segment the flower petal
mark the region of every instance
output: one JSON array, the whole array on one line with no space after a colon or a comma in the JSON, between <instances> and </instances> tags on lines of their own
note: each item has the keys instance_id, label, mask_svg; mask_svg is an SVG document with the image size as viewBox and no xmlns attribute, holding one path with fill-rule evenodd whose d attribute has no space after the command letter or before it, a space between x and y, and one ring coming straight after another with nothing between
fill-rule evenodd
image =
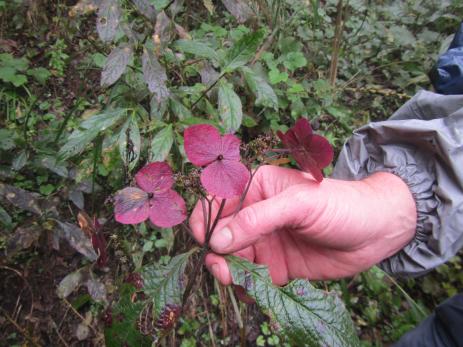
<instances>
[{"instance_id":1,"label":"flower petal","mask_svg":"<svg viewBox=\"0 0 463 347\"><path fill-rule=\"evenodd\" d=\"M124 224L136 224L140 223L144 221L148 218L149 211L148 194L142 190L137 188L132 187L128 187L116 193L115 198L115 218L117 222Z\"/></svg>"},{"instance_id":2,"label":"flower petal","mask_svg":"<svg viewBox=\"0 0 463 347\"><path fill-rule=\"evenodd\" d=\"M146 192L154 193L154 192L162 190L170 189L174 182L173 177L172 171L170 167L167 163L163 162L156 162L148 164L144 167L135 175L135 179L138 186Z\"/></svg>"},{"instance_id":3,"label":"flower petal","mask_svg":"<svg viewBox=\"0 0 463 347\"><path fill-rule=\"evenodd\" d=\"M318 165L316 161L312 157L309 152L306 151L302 148L298 149L291 150L291 153L301 170L307 172L311 173L315 179L319 182L323 181L323 176L321 170Z\"/></svg>"},{"instance_id":4,"label":"flower petal","mask_svg":"<svg viewBox=\"0 0 463 347\"><path fill-rule=\"evenodd\" d=\"M206 167L203 171L200 178L202 184L209 194L224 198L229 198L241 195L243 192L250 177L248 169L240 162L232 160L217 160Z\"/></svg>"},{"instance_id":5,"label":"flower petal","mask_svg":"<svg viewBox=\"0 0 463 347\"><path fill-rule=\"evenodd\" d=\"M194 125L187 128L184 132L184 146L186 154L191 163L198 166L204 166L216 160L219 155L222 154L222 139L218 130L212 125L201 124L199 125Z\"/></svg>"},{"instance_id":6,"label":"flower petal","mask_svg":"<svg viewBox=\"0 0 463 347\"><path fill-rule=\"evenodd\" d=\"M277 135L283 143L284 147L290 150L298 147L299 143L297 138L293 130L289 129L286 133L280 132L282 131L277 131Z\"/></svg>"},{"instance_id":7,"label":"flower petal","mask_svg":"<svg viewBox=\"0 0 463 347\"><path fill-rule=\"evenodd\" d=\"M220 154L222 154L224 159L238 161L240 160L240 144L241 142L239 138L234 135L230 134L226 134L228 135L223 136L221 140L222 141L221 152Z\"/></svg>"},{"instance_id":8,"label":"flower petal","mask_svg":"<svg viewBox=\"0 0 463 347\"><path fill-rule=\"evenodd\" d=\"M310 154L315 161L316 161L319 168L322 169L328 166L332 162L334 155L334 151L331 145L326 138L318 135L313 135L311 140L310 147Z\"/></svg>"},{"instance_id":9,"label":"flower petal","mask_svg":"<svg viewBox=\"0 0 463 347\"><path fill-rule=\"evenodd\" d=\"M296 122L292 129L297 140L299 144L304 146L304 148L308 149L310 145L312 136L313 135L313 131L309 121L305 118L301 118L296 121Z\"/></svg>"},{"instance_id":10,"label":"flower petal","mask_svg":"<svg viewBox=\"0 0 463 347\"><path fill-rule=\"evenodd\" d=\"M151 206L149 210L149 216L152 223L157 226L162 227L170 227L182 223L186 218L186 207L185 202L181 196L174 190L169 190L159 194L155 194L150 202Z\"/></svg>"}]
</instances>

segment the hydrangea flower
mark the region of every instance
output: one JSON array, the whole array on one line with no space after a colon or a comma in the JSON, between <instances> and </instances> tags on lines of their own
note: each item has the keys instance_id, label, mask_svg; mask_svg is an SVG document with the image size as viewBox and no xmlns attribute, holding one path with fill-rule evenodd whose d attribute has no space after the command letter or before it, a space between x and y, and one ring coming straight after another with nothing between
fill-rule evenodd
<instances>
[{"instance_id":1,"label":"hydrangea flower","mask_svg":"<svg viewBox=\"0 0 463 347\"><path fill-rule=\"evenodd\" d=\"M250 176L248 169L240 161L240 141L236 136L229 134L222 136L216 128L210 125L201 124L192 126L186 129L184 133L184 146L187 157L196 166L204 167L201 174L200 179L203 186L209 194L224 198L229 198L241 195L245 189Z\"/></svg>"},{"instance_id":2,"label":"hydrangea flower","mask_svg":"<svg viewBox=\"0 0 463 347\"><path fill-rule=\"evenodd\" d=\"M283 144L290 152L299 166L301 170L311 173L315 179L319 182L323 181L322 169L328 166L333 159L334 153L332 146L329 143L327 139L319 135L314 134L310 124L308 120L304 118L300 118L293 127L283 134L280 130L277 134Z\"/></svg>"},{"instance_id":3,"label":"hydrangea flower","mask_svg":"<svg viewBox=\"0 0 463 347\"><path fill-rule=\"evenodd\" d=\"M155 225L161 227L169 227L182 223L186 218L186 207L183 198L171 188L174 182L172 171L168 164L161 162L155 162L147 165L140 170L135 176L135 180L138 187L128 187L121 190L115 195L115 220L123 224L137 224L149 219Z\"/></svg>"}]
</instances>

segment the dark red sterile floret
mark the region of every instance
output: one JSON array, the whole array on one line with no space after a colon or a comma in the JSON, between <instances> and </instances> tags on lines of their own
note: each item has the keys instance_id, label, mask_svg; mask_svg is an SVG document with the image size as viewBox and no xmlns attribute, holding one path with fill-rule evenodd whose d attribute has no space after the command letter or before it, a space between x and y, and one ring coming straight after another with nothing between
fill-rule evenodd
<instances>
[{"instance_id":1,"label":"dark red sterile floret","mask_svg":"<svg viewBox=\"0 0 463 347\"><path fill-rule=\"evenodd\" d=\"M280 130L277 134L283 144L290 152L299 166L301 170L311 173L315 179L319 182L323 181L322 169L328 166L333 159L334 153L333 149L327 139L322 136L314 134L308 120L304 118L300 118L293 127L283 134Z\"/></svg>"}]
</instances>

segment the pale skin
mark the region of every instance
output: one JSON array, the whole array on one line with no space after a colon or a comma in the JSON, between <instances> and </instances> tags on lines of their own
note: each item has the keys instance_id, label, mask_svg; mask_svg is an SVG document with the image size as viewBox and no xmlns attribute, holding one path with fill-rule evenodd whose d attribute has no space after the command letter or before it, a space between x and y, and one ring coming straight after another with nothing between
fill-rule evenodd
<instances>
[{"instance_id":1,"label":"pale skin","mask_svg":"<svg viewBox=\"0 0 463 347\"><path fill-rule=\"evenodd\" d=\"M212 252L208 254L205 261L208 268L223 285L232 284L231 276L223 254L235 254L254 262L267 265L274 284L283 285L295 277L316 280L336 279L351 276L369 268L402 249L415 236L416 222L416 204L406 184L398 177L392 174L380 172L360 181L346 181L327 178L318 184L309 174L296 170L269 165L259 168L253 180L241 210L233 217L239 203L238 199L227 200L224 211L210 242ZM204 242L204 224L201 204L198 203L191 216L190 223L194 236L200 243ZM219 201L215 201L213 211L217 213Z\"/></svg>"}]
</instances>

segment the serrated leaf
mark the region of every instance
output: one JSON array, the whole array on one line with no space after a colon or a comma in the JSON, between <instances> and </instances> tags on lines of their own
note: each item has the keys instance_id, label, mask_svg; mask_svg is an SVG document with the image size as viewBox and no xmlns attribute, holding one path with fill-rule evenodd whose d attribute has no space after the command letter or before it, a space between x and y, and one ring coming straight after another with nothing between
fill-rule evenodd
<instances>
[{"instance_id":1,"label":"serrated leaf","mask_svg":"<svg viewBox=\"0 0 463 347\"><path fill-rule=\"evenodd\" d=\"M268 314L281 335L285 336L293 346L302 346L317 347L321 346L340 347L356 346L360 345L354 326L349 313L342 302L334 293L316 289L306 280L295 280L284 287L280 287L273 284L269 275L267 267L251 263L244 259L233 256L226 256L234 284L244 287L249 295L253 298L261 309Z\"/></svg>"},{"instance_id":2,"label":"serrated leaf","mask_svg":"<svg viewBox=\"0 0 463 347\"><path fill-rule=\"evenodd\" d=\"M113 40L116 35L120 20L120 10L118 4L116 0L101 0L98 12L97 25L97 31L101 40L104 42L109 42Z\"/></svg>"},{"instance_id":3,"label":"serrated leaf","mask_svg":"<svg viewBox=\"0 0 463 347\"><path fill-rule=\"evenodd\" d=\"M141 14L153 22L156 20L157 13L155 7L151 4L149 0L133 0L133 2Z\"/></svg>"},{"instance_id":4,"label":"serrated leaf","mask_svg":"<svg viewBox=\"0 0 463 347\"><path fill-rule=\"evenodd\" d=\"M202 42L195 40L177 40L174 45L174 47L180 50L180 51L194 55L198 57L207 58L216 61L220 60L215 50L210 47L206 44Z\"/></svg>"},{"instance_id":5,"label":"serrated leaf","mask_svg":"<svg viewBox=\"0 0 463 347\"><path fill-rule=\"evenodd\" d=\"M173 143L174 136L173 131L172 124L170 124L158 132L154 137L151 143L151 151L150 160L151 162L158 161L164 161L169 153Z\"/></svg>"},{"instance_id":6,"label":"serrated leaf","mask_svg":"<svg viewBox=\"0 0 463 347\"><path fill-rule=\"evenodd\" d=\"M192 117L191 111L186 107L178 100L175 98L171 98L169 103L172 113L176 115L179 120L182 120L186 118Z\"/></svg>"},{"instance_id":7,"label":"serrated leaf","mask_svg":"<svg viewBox=\"0 0 463 347\"><path fill-rule=\"evenodd\" d=\"M222 2L226 8L236 19L239 23L243 23L255 14L253 12L252 10L247 4L240 0L222 0Z\"/></svg>"},{"instance_id":8,"label":"serrated leaf","mask_svg":"<svg viewBox=\"0 0 463 347\"><path fill-rule=\"evenodd\" d=\"M131 169L135 167L138 161L140 156L141 146L141 139L138 124L135 118L129 118L121 129L118 140L119 148L119 152L124 163Z\"/></svg>"},{"instance_id":9,"label":"serrated leaf","mask_svg":"<svg viewBox=\"0 0 463 347\"><path fill-rule=\"evenodd\" d=\"M136 292L136 288L129 284L125 284L121 286L120 294L120 298L116 305L107 313L109 321L105 330L105 342L107 347L134 346L147 347L151 346L152 340L148 337L142 335L138 329L138 323L142 314L142 312L149 304L147 301L137 300L134 303L133 298Z\"/></svg>"},{"instance_id":10,"label":"serrated leaf","mask_svg":"<svg viewBox=\"0 0 463 347\"><path fill-rule=\"evenodd\" d=\"M115 83L122 75L125 71L129 63L133 58L133 52L132 47L126 44L123 44L113 49L107 59L102 72L101 79L101 86L109 86Z\"/></svg>"},{"instance_id":11,"label":"serrated leaf","mask_svg":"<svg viewBox=\"0 0 463 347\"><path fill-rule=\"evenodd\" d=\"M241 101L239 97L234 91L232 85L226 82L220 85L218 93L218 103L220 116L222 120L226 133L233 133L237 131L241 125L243 116L242 107Z\"/></svg>"},{"instance_id":12,"label":"serrated leaf","mask_svg":"<svg viewBox=\"0 0 463 347\"><path fill-rule=\"evenodd\" d=\"M143 291L149 296L153 298L153 312L155 322L167 306L181 306L186 283L185 270L190 256L196 252L198 248L194 248L187 252L176 256L166 265L155 264L144 267L141 273L144 284Z\"/></svg>"},{"instance_id":13,"label":"serrated leaf","mask_svg":"<svg viewBox=\"0 0 463 347\"><path fill-rule=\"evenodd\" d=\"M241 69L244 75L246 82L256 97L256 105L259 106L272 107L270 108L278 109L278 99L273 89L262 76L259 75L251 69L247 67L242 67Z\"/></svg>"},{"instance_id":14,"label":"serrated leaf","mask_svg":"<svg viewBox=\"0 0 463 347\"><path fill-rule=\"evenodd\" d=\"M223 72L230 72L246 64L250 60L254 57L264 37L265 33L266 32L262 29L252 32L243 35L227 52L225 60L226 62L223 68Z\"/></svg>"},{"instance_id":15,"label":"serrated leaf","mask_svg":"<svg viewBox=\"0 0 463 347\"><path fill-rule=\"evenodd\" d=\"M164 68L160 64L151 50L144 48L142 59L142 63L143 77L148 86L149 91L154 94L159 104L169 96L169 92L166 84L167 76Z\"/></svg>"},{"instance_id":16,"label":"serrated leaf","mask_svg":"<svg viewBox=\"0 0 463 347\"><path fill-rule=\"evenodd\" d=\"M75 130L70 134L65 143L61 148L58 153L59 158L66 159L82 152L89 143L96 138L99 132L103 131L110 127L120 120L126 113L126 109L116 109L114 110L109 110L91 117L80 124L80 129Z\"/></svg>"},{"instance_id":17,"label":"serrated leaf","mask_svg":"<svg viewBox=\"0 0 463 347\"><path fill-rule=\"evenodd\" d=\"M284 66L291 71L293 71L299 68L303 67L307 65L307 61L305 57L302 52L291 52L286 55L286 56L283 62Z\"/></svg>"}]
</instances>

